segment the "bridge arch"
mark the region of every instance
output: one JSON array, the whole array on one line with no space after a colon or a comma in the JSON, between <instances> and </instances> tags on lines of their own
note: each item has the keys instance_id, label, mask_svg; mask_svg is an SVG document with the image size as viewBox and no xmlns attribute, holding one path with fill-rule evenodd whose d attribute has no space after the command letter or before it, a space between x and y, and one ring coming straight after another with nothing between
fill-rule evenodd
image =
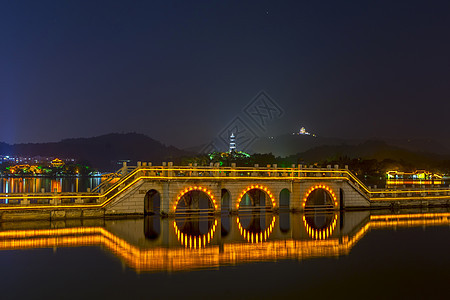
<instances>
[{"instance_id":1,"label":"bridge arch","mask_svg":"<svg viewBox=\"0 0 450 300\"><path fill-rule=\"evenodd\" d=\"M289 209L290 207L290 196L291 192L286 188L285 188L281 190L279 196L279 208L282 209Z\"/></svg>"},{"instance_id":2,"label":"bridge arch","mask_svg":"<svg viewBox=\"0 0 450 300\"><path fill-rule=\"evenodd\" d=\"M334 209L338 207L338 203L336 195L334 191L327 185L320 184L311 187L305 194L302 203L302 207L306 209L309 208L325 208Z\"/></svg>"},{"instance_id":3,"label":"bridge arch","mask_svg":"<svg viewBox=\"0 0 450 300\"><path fill-rule=\"evenodd\" d=\"M161 201L161 197L160 193L156 190L154 189L150 189L146 194L144 198L144 214L148 215L149 214L158 214L160 213Z\"/></svg>"},{"instance_id":4,"label":"bridge arch","mask_svg":"<svg viewBox=\"0 0 450 300\"><path fill-rule=\"evenodd\" d=\"M230 212L232 207L231 204L232 202L230 190L223 188L221 190L221 212L224 213L228 213Z\"/></svg>"},{"instance_id":5,"label":"bridge arch","mask_svg":"<svg viewBox=\"0 0 450 300\"><path fill-rule=\"evenodd\" d=\"M211 212L215 211L218 207L214 196L212 192L206 188L201 186L190 186L180 191L173 206L174 213L188 213L193 211L196 212Z\"/></svg>"},{"instance_id":6,"label":"bridge arch","mask_svg":"<svg viewBox=\"0 0 450 300\"><path fill-rule=\"evenodd\" d=\"M271 209L276 207L276 203L275 198L271 191L265 186L261 185L250 185L240 193L236 209L245 208L269 208Z\"/></svg>"}]
</instances>

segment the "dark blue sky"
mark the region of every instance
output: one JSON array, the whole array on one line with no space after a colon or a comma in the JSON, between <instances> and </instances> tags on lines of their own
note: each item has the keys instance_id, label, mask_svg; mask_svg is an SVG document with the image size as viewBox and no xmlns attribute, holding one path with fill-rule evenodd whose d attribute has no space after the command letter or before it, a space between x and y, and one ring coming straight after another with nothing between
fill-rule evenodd
<instances>
[{"instance_id":1,"label":"dark blue sky","mask_svg":"<svg viewBox=\"0 0 450 300\"><path fill-rule=\"evenodd\" d=\"M307 1L198 1L1 1L0 8L0 97L2 110L0 132L0 140L11 143L55 141L70 137L88 137L106 133L136 131L177 146L190 146L211 140L261 89L265 91L285 109L285 115L269 127L267 134L292 133L302 125L322 136L335 136L356 138L383 137L405 138L416 137L431 137L448 140L450 133L450 2L446 1Z\"/></svg>"}]
</instances>

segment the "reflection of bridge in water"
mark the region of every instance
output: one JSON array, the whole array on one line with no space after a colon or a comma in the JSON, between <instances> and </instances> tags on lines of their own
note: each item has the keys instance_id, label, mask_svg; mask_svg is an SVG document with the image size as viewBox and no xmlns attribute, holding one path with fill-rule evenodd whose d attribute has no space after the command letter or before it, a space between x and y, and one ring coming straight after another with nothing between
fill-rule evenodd
<instances>
[{"instance_id":1,"label":"reflection of bridge in water","mask_svg":"<svg viewBox=\"0 0 450 300\"><path fill-rule=\"evenodd\" d=\"M154 216L132 220L87 220L90 225L70 222L46 225L49 226L68 226L60 229L26 229L42 225L42 223L2 223L0 234L0 250L59 247L101 246L113 253L128 266L139 272L172 271L179 271L203 268L217 268L221 266L241 264L250 262L273 261L288 259L300 260L317 257L336 257L349 254L353 246L370 230L390 228L450 225L450 212L407 213L401 214L371 214L368 210L358 212L333 212L325 214L297 214L281 213L277 215L263 213L235 216L164 218Z\"/></svg>"}]
</instances>

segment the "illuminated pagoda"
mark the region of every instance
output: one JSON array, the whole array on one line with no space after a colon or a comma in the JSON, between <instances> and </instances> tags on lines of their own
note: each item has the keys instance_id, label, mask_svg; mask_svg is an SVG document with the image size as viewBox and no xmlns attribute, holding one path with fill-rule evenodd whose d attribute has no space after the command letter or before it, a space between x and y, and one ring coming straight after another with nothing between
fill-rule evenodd
<instances>
[{"instance_id":1,"label":"illuminated pagoda","mask_svg":"<svg viewBox=\"0 0 450 300\"><path fill-rule=\"evenodd\" d=\"M224 165L230 164L232 162L236 162L236 160L243 160L247 159L251 157L250 154L246 153L242 151L237 151L236 142L236 135L232 132L229 138L229 151L227 152L213 152L208 154L210 161L220 163L221 166Z\"/></svg>"},{"instance_id":2,"label":"illuminated pagoda","mask_svg":"<svg viewBox=\"0 0 450 300\"><path fill-rule=\"evenodd\" d=\"M316 135L307 131L305 127L301 127L299 131L300 132L294 133L291 134L295 135L299 135L316 137Z\"/></svg>"},{"instance_id":3,"label":"illuminated pagoda","mask_svg":"<svg viewBox=\"0 0 450 300\"><path fill-rule=\"evenodd\" d=\"M235 153L236 151L236 137L233 132L232 134L231 132L230 140L229 149L229 153Z\"/></svg>"}]
</instances>

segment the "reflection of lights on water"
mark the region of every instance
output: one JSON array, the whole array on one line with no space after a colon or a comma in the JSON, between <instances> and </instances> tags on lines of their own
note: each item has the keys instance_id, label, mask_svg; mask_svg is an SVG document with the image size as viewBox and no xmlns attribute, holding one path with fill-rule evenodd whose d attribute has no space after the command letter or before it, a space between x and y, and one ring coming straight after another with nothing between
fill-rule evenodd
<instances>
[{"instance_id":1,"label":"reflection of lights on water","mask_svg":"<svg viewBox=\"0 0 450 300\"><path fill-rule=\"evenodd\" d=\"M303 215L303 222L306 230L309 236L314 239L319 240L323 240L328 238L333 232L336 226L338 217L336 213L333 218L333 220L330 225L325 228L319 229L312 228L308 223L306 219L305 215Z\"/></svg>"},{"instance_id":2,"label":"reflection of lights on water","mask_svg":"<svg viewBox=\"0 0 450 300\"><path fill-rule=\"evenodd\" d=\"M260 185L251 185L242 191L239 197L239 200L237 204L237 208L239 208L240 204L239 204L242 199L247 192L253 189L258 189L264 191L266 195L268 195L272 203L272 206L275 207L276 205L276 203L273 195L267 187Z\"/></svg>"},{"instance_id":3,"label":"reflection of lights on water","mask_svg":"<svg viewBox=\"0 0 450 300\"><path fill-rule=\"evenodd\" d=\"M5 182L5 192L7 193L11 192L9 190L10 187L9 186L9 179L6 179ZM9 203L9 199L6 198L5 200L5 204L8 204Z\"/></svg>"},{"instance_id":4,"label":"reflection of lights on water","mask_svg":"<svg viewBox=\"0 0 450 300\"><path fill-rule=\"evenodd\" d=\"M176 210L178 203L185 194L191 191L197 190L195 191L201 191L208 195L208 196L213 203L214 207L214 209L217 209L218 207L216 203L216 201L212 192L207 189L203 187L197 186L191 186L187 188L186 188L182 191L180 193L177 197L177 199L173 207L174 210Z\"/></svg>"},{"instance_id":5,"label":"reflection of lights on water","mask_svg":"<svg viewBox=\"0 0 450 300\"><path fill-rule=\"evenodd\" d=\"M213 225L207 234L206 234L199 236L194 236L181 232L178 227L175 220L173 221L174 225L174 229L177 236L178 241L187 248L192 248L196 249L205 247L208 243L210 243L213 237L216 230L217 224L217 220L215 220Z\"/></svg>"},{"instance_id":6,"label":"reflection of lights on water","mask_svg":"<svg viewBox=\"0 0 450 300\"><path fill-rule=\"evenodd\" d=\"M435 226L450 225L450 213L429 213L425 214L389 215L371 216L369 221L352 236L342 236L342 238L331 238L327 240L272 240L265 243L263 247L259 244L224 242L222 252L218 246L211 245L205 248L193 249L158 247L145 249L135 246L111 233L102 227L81 227L50 229L16 230L0 231L0 250L32 249L41 248L63 247L100 246L104 247L116 255L130 267L138 271L183 271L204 268L216 268L222 265L233 265L250 262L269 261L284 259L295 259L302 260L313 257L337 256L349 253L351 249L369 230L374 229L416 226Z\"/></svg>"},{"instance_id":7,"label":"reflection of lights on water","mask_svg":"<svg viewBox=\"0 0 450 300\"><path fill-rule=\"evenodd\" d=\"M62 179L56 180L52 179L51 182L51 191L49 192L62 192Z\"/></svg>"},{"instance_id":8,"label":"reflection of lights on water","mask_svg":"<svg viewBox=\"0 0 450 300\"><path fill-rule=\"evenodd\" d=\"M329 187L325 185L317 185L315 186L310 188L307 192L304 198L302 205L304 207L306 206L306 202L310 194L314 191L318 189L322 189L327 191L330 196L332 197L334 205L335 205L336 208L338 206L337 199L337 198L333 190Z\"/></svg>"},{"instance_id":9,"label":"reflection of lights on water","mask_svg":"<svg viewBox=\"0 0 450 300\"><path fill-rule=\"evenodd\" d=\"M419 213L415 214L389 215L371 215L370 218L371 228L382 228L386 226L397 227L409 227L429 225L439 225L446 224L450 223L450 213Z\"/></svg>"},{"instance_id":10,"label":"reflection of lights on water","mask_svg":"<svg viewBox=\"0 0 450 300\"><path fill-rule=\"evenodd\" d=\"M238 216L237 219L236 219L240 233L248 242L253 243L258 243L266 241L271 233L272 233L275 223L275 216L273 216L272 220L269 226L264 231L264 232L257 233L251 232L244 228L240 222L240 220Z\"/></svg>"}]
</instances>

